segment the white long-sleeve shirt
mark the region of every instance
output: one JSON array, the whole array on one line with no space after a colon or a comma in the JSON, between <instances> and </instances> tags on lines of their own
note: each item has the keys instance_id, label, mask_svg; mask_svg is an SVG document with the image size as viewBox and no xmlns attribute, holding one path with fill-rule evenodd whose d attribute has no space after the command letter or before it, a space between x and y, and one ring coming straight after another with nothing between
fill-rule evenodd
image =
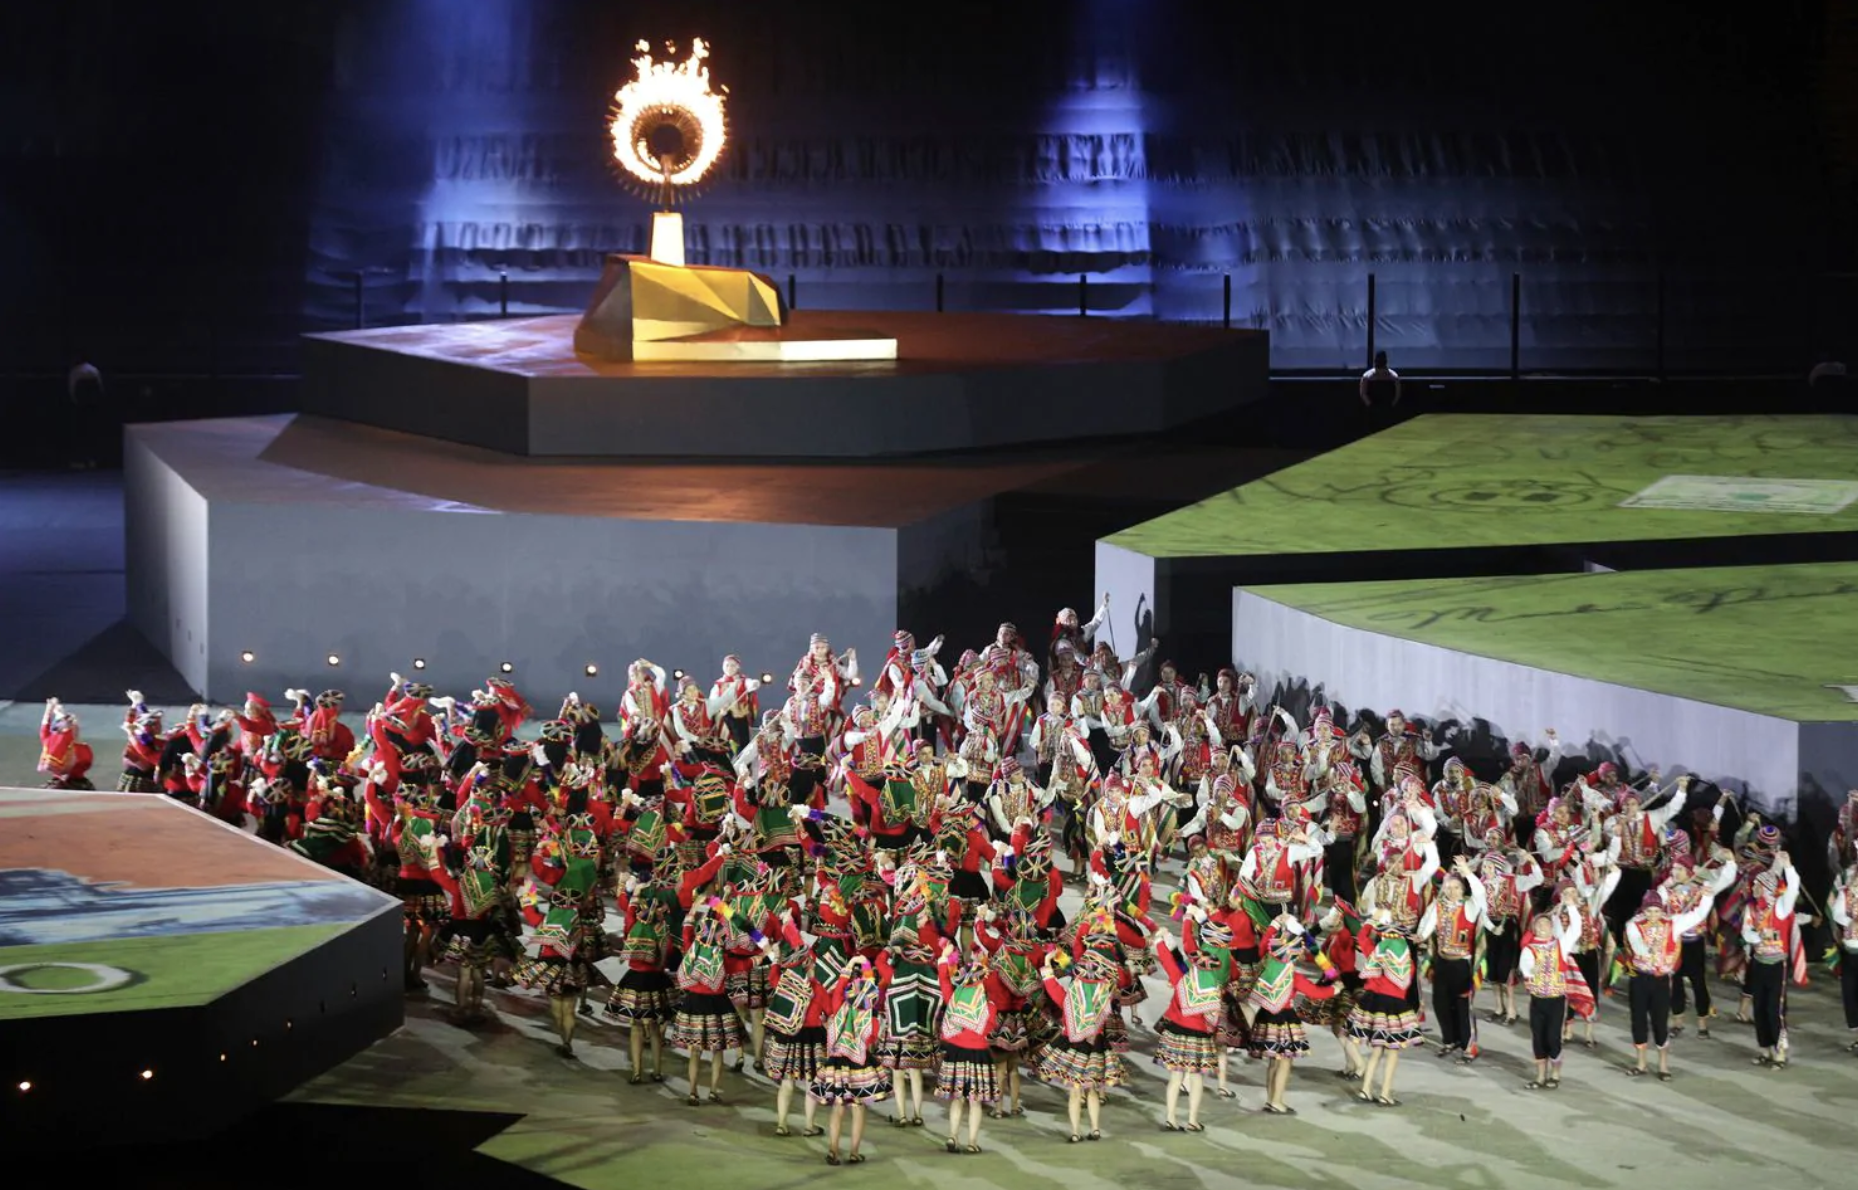
<instances>
[{"instance_id":1,"label":"white long-sleeve shirt","mask_svg":"<svg viewBox=\"0 0 1858 1190\"><path fill-rule=\"evenodd\" d=\"M1487 903L1485 886L1474 874L1464 877L1467 889L1465 914L1475 927L1484 925L1487 921ZM1439 902L1435 899L1428 906L1420 921L1416 936L1417 940L1424 941L1433 936L1439 924Z\"/></svg>"},{"instance_id":2,"label":"white long-sleeve shirt","mask_svg":"<svg viewBox=\"0 0 1858 1190\"><path fill-rule=\"evenodd\" d=\"M1563 927L1556 939L1564 962L1573 962L1581 933L1581 921L1578 913L1564 912ZM1525 981L1535 973L1535 955L1533 949L1525 945L1519 958L1518 972Z\"/></svg>"},{"instance_id":3,"label":"white long-sleeve shirt","mask_svg":"<svg viewBox=\"0 0 1858 1190\"><path fill-rule=\"evenodd\" d=\"M1678 938L1699 928L1713 910L1713 904L1707 900L1689 912L1675 916L1670 919L1674 938ZM1625 932L1626 940L1634 955L1650 958L1652 951L1642 935L1636 916L1627 923Z\"/></svg>"}]
</instances>

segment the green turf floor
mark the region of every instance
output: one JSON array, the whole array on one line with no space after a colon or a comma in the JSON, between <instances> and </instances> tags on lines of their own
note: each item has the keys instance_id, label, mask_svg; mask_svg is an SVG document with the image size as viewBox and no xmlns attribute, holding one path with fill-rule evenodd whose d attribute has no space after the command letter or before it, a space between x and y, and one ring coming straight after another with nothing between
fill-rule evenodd
<instances>
[{"instance_id":1,"label":"green turf floor","mask_svg":"<svg viewBox=\"0 0 1858 1190\"><path fill-rule=\"evenodd\" d=\"M95 978L66 967L31 967L35 964L99 964L134 973L134 981L115 988L90 993L44 994L0 991L0 1020L185 1007L206 1003L349 928L348 923L107 940L96 942L0 947L0 967L9 968L7 980L40 992L86 985Z\"/></svg>"},{"instance_id":2,"label":"green turf floor","mask_svg":"<svg viewBox=\"0 0 1858 1190\"><path fill-rule=\"evenodd\" d=\"M1692 569L1596 574L1267 586L1250 589L1255 594L1344 625L1512 662L1799 721L1858 721L1858 705L1830 684L1858 684L1858 563L1831 563L1784 566Z\"/></svg>"},{"instance_id":3,"label":"green turf floor","mask_svg":"<svg viewBox=\"0 0 1858 1190\"><path fill-rule=\"evenodd\" d=\"M1858 502L1834 514L1618 507L1668 475L1858 482L1858 416L1626 417L1454 414L1421 416L1392 429L1114 535L1108 542L1153 557L1201 557L1639 540L1858 530ZM1759 495L1743 491L1736 506L1760 505Z\"/></svg>"}]
</instances>

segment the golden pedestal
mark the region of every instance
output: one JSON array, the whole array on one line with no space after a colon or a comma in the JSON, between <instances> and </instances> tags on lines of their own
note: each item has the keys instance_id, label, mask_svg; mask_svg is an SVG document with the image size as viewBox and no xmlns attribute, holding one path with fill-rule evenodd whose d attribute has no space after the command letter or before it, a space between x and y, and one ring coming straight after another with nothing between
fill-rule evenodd
<instances>
[{"instance_id":1,"label":"golden pedestal","mask_svg":"<svg viewBox=\"0 0 1858 1190\"><path fill-rule=\"evenodd\" d=\"M682 258L681 217L662 213L654 219L653 258L621 255L610 256L598 290L575 332L575 351L607 360L741 362L810 362L848 360L896 360L896 339L852 330L828 337L785 334L787 318L778 288L766 277L746 270L667 263L656 258L675 240L677 257Z\"/></svg>"}]
</instances>

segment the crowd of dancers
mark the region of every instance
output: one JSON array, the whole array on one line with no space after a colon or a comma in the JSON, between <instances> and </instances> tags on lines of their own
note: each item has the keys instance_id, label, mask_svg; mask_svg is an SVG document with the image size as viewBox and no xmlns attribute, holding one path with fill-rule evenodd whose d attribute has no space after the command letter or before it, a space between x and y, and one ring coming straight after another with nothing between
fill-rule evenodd
<instances>
[{"instance_id":1,"label":"crowd of dancers","mask_svg":"<svg viewBox=\"0 0 1858 1190\"><path fill-rule=\"evenodd\" d=\"M168 795L396 894L405 902L407 990L422 995L432 966L456 967L454 1020L480 1022L490 986L545 994L560 1053L573 1057L578 1018L598 1011L627 1030L631 1083L664 1081L666 1049L683 1050L689 1105L723 1101L725 1064L773 1083L778 1135L826 1135L828 1163L860 1162L869 1106L890 1101L893 1126L921 1126L927 1096L947 1101L948 1151L978 1152L982 1120L1020 1117L1026 1078L1065 1090L1070 1142L1099 1140L1103 1095L1123 1084L1131 1030L1153 1029L1153 1057L1167 1072L1162 1128L1197 1133L1207 1095L1233 1099L1228 1060L1237 1053L1263 1062L1263 1112L1293 1115L1285 1090L1314 1030L1332 1032L1356 1098L1393 1109L1402 1054L1421 1044L1425 982L1442 1059L1478 1060L1477 1000L1490 988L1486 1024L1527 1025L1535 1062L1527 1087L1552 1093L1562 1082L1564 1045L1594 1046L1594 1020L1609 994L1625 1001L1635 1052L1624 1073L1670 1081L1670 1043L1694 1019L1697 1037L1712 1036L1711 973L1741 987L1737 1018L1754 1024L1758 1065L1788 1065L1787 990L1808 978L1803 926L1820 917L1774 825L1693 790L1689 777L1629 776L1606 762L1556 785L1562 746L1551 730L1481 778L1446 738L1391 711L1372 729L1261 704L1256 680L1228 669L1190 683L1165 662L1141 695L1130 688L1154 650L1124 660L1098 636L1108 597L1091 621L1062 610L1039 658L1011 625L945 669L940 637L923 647L905 631L873 674L818 635L778 690L745 674L734 656L707 685L637 660L611 718L575 693L544 723L505 676L457 701L396 673L355 734L340 691L286 691L284 712L254 693L237 709L194 708L174 727L129 691L120 790ZM1858 1029L1858 791L1851 792L1832 840L1837 878L1824 910L1848 1028ZM53 700L44 711L41 766L52 785L87 789L92 753L73 714Z\"/></svg>"}]
</instances>

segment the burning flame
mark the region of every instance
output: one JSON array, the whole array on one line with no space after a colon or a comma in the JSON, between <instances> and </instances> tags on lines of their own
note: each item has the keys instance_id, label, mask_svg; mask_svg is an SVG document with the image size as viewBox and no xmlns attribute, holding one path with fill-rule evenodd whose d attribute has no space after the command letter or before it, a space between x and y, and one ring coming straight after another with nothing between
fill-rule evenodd
<instances>
[{"instance_id":1,"label":"burning flame","mask_svg":"<svg viewBox=\"0 0 1858 1190\"><path fill-rule=\"evenodd\" d=\"M727 137L723 98L728 89L712 90L707 66L708 46L702 39L694 39L689 57L681 63L653 60L648 43L642 40L635 45L639 55L633 59L635 78L615 93L610 129L615 160L631 175L644 183L686 186L700 181L720 157ZM675 124L695 145L668 175L647 140L653 130L663 124ZM667 42L667 52L675 53L675 46Z\"/></svg>"}]
</instances>

